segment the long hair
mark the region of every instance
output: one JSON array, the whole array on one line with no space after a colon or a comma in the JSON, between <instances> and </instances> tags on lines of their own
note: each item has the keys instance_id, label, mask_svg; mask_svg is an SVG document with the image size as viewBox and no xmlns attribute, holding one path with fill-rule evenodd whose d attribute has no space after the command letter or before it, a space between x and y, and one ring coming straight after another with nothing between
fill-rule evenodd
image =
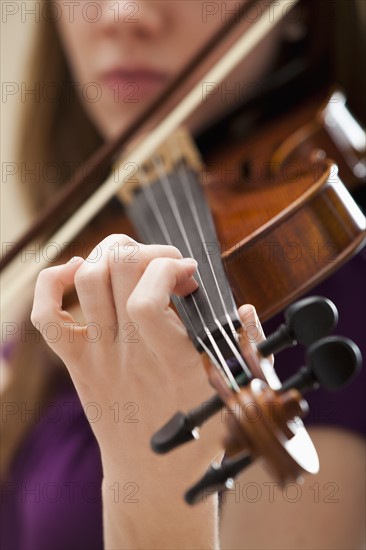
<instances>
[{"instance_id":1,"label":"long hair","mask_svg":"<svg viewBox=\"0 0 366 550\"><path fill-rule=\"evenodd\" d=\"M37 162L41 166L56 166L56 177L29 181L24 187L28 202L34 211L44 206L70 175L68 167L80 165L103 141L85 113L77 94L69 95L74 83L54 24L43 19L37 26L37 36L29 66L28 82L30 86L39 85L41 92L38 101L27 101L24 108L19 139L18 159L28 167L33 167ZM67 371L49 350L43 341L38 341L34 335L26 336L31 321L24 320L24 336L16 345L12 357L12 380L3 395L3 411L7 412L1 423L2 448L1 461L2 478L6 476L13 457L25 436L37 421L36 415L24 415L21 411L36 409L56 394L59 379L69 380ZM351 105L360 119L366 121L364 98L365 94L365 77L360 75L366 50L361 25L365 20L365 3L361 0L348 1L338 0L323 2L308 0L304 5L310 7L312 31L309 52L315 60L320 51L327 51L332 65L331 78L342 86L350 97ZM57 97L51 101L46 93L41 93L51 84L56 85ZM48 169L39 172L48 174Z\"/></svg>"},{"instance_id":2,"label":"long hair","mask_svg":"<svg viewBox=\"0 0 366 550\"><path fill-rule=\"evenodd\" d=\"M72 175L72 171L87 159L102 143L102 139L85 113L77 94L70 94L70 90L74 89L73 82L55 25L48 20L42 19L37 25L37 36L31 53L26 80L29 89L37 89L37 94L23 105L21 117L17 157L20 164L30 170L39 165L35 173L42 176L30 177L26 184L22 183L22 191L32 212L36 214L52 198L59 187ZM2 444L0 468L2 480L6 477L13 457L24 437L37 422L43 405L52 399L61 383L69 383L69 376L66 369L41 338L35 334L28 315L20 324L19 339L8 352L11 378L2 395L2 405L0 432ZM54 98L49 94L55 92Z\"/></svg>"},{"instance_id":3,"label":"long hair","mask_svg":"<svg viewBox=\"0 0 366 550\"><path fill-rule=\"evenodd\" d=\"M31 208L36 209L44 206L54 194L56 189L72 176L73 170L83 162L102 143L102 139L84 111L65 57L57 30L54 23L44 19L37 24L37 34L27 79L29 83L38 92L26 102L23 109L19 141L18 158L28 169L39 163L41 169L37 172L43 177L31 178L24 190Z\"/></svg>"}]
</instances>

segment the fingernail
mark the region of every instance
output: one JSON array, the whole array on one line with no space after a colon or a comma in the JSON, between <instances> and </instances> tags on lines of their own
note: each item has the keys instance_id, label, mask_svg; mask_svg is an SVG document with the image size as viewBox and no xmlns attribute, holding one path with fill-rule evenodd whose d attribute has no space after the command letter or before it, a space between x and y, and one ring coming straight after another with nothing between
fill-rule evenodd
<instances>
[{"instance_id":1,"label":"fingernail","mask_svg":"<svg viewBox=\"0 0 366 550\"><path fill-rule=\"evenodd\" d=\"M78 262L83 261L83 258L78 256L75 256L71 258L68 262L69 263L80 263Z\"/></svg>"},{"instance_id":2,"label":"fingernail","mask_svg":"<svg viewBox=\"0 0 366 550\"><path fill-rule=\"evenodd\" d=\"M179 261L184 262L184 264L197 267L198 266L198 262L195 259L191 258L184 258Z\"/></svg>"}]
</instances>

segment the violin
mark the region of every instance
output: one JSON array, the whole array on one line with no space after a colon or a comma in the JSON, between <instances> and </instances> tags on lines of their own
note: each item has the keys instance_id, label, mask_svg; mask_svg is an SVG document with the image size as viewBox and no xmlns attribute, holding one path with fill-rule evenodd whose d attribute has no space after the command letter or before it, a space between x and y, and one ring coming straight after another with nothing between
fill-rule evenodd
<instances>
[{"instance_id":1,"label":"violin","mask_svg":"<svg viewBox=\"0 0 366 550\"><path fill-rule=\"evenodd\" d=\"M116 159L116 151L130 142L137 130L149 128L162 101L160 97L149 114L116 143L99 156L114 162L114 173L108 178L109 190L98 189L95 196L100 208L115 194L123 204L129 220L119 221L113 230L133 235L132 227L147 242L175 245L183 253L198 260L197 280L200 288L185 299L173 298L173 302L195 345L207 358L207 375L217 395L213 397L214 411L225 407L231 413L227 419L228 434L224 446L227 457L220 468L215 468L186 497L188 502L195 502L209 486L217 488L257 458L262 458L281 483L299 479L304 472L316 473L318 466L316 452L300 419L307 410L301 393L311 379L312 385L320 383L324 361L327 365L341 350L346 359L346 374L339 368L335 385L341 385L359 369L360 357L354 344L340 339L328 340L309 350L310 364L306 377L281 386L266 357L277 350L277 344L265 350L244 339L236 310L236 303L253 303L262 321L282 309L348 259L363 246L366 236L364 217L338 177L336 164L327 159L327 150L311 147L311 159L303 152L304 132L297 129L296 147L278 146L278 136L289 135L283 126L272 146L263 149L263 157L256 165L265 174L260 182L243 187L243 180L248 179L248 160L244 177L230 179L223 185L218 170L205 171L195 147L185 130L172 131L166 122L174 119L173 130L187 114L186 102L175 108L158 129L153 131L120 159ZM201 418L187 423L186 414L169 423L152 440L153 447L159 452L169 450L172 441L189 440L196 427L206 421L210 415L201 411ZM228 65L218 78L222 78L237 61L238 52L243 49L242 28L236 27L234 53L224 56ZM361 174L360 151L347 147L351 152L344 164L358 179ZM253 403L261 420L255 422L242 412L250 408ZM85 215L83 207L79 213L82 220L70 234L77 234L82 224L96 213ZM261 29L256 38L247 34L246 51L266 32ZM69 238L58 232L52 241L67 242ZM239 150L230 150L231 162L237 163ZM68 201L71 195L65 190L63 194ZM160 110L165 114L170 103ZM172 104L174 98L165 93ZM297 174L294 178L294 157Z\"/></svg>"},{"instance_id":2,"label":"violin","mask_svg":"<svg viewBox=\"0 0 366 550\"><path fill-rule=\"evenodd\" d=\"M118 195L126 206L127 215L145 242L174 245L186 256L194 257L198 261L197 280L199 288L187 298L172 297L173 302L195 346L205 355L209 380L218 393L216 397L189 414L177 413L152 439L153 450L164 453L193 439L196 428L224 406L229 411L228 436L224 446L227 456L223 466L213 466L198 483L187 492L186 501L191 504L208 494L206 490L223 486L257 457L262 458L280 483L298 481L305 472L316 473L318 469L317 455L300 419L306 412L306 403L299 392L322 381L325 387L340 387L359 370L361 363L360 352L353 342L335 338L320 343L312 342L310 367L305 370L305 375L281 385L266 357L280 349L277 335L272 340L272 345L257 346L240 336L241 328L232 291L238 304L243 299L253 301L263 319L268 317L312 285L313 279L310 257L312 238L325 245L334 232L334 223L337 224L339 263L364 243L365 237L362 218L356 210L347 212L336 199L345 189L338 179L332 181L333 163L315 162L290 192L286 191L287 182L277 182L274 190L265 185L253 192L252 203L249 192L239 193L235 187L215 184L201 185L202 164L186 132L179 131L141 167L136 177L129 180ZM310 228L298 246L309 247L309 255L290 273L284 262L267 260L257 254L251 264L246 253L250 248L272 243L294 247L304 227ZM231 223L232 211L241 213L240 224L234 219L236 234L245 227L247 208L250 216L253 203L266 205L266 210L257 207L254 215L270 216L259 222L259 227L222 255L218 245L233 234ZM268 204L276 208L275 200L265 200L266 194L275 193L285 201L278 215L273 215ZM308 324L315 325L320 313L314 311L302 326L302 333ZM324 262L316 277L320 279L334 267ZM254 405L258 414L256 421L242 413ZM322 174L319 180L313 180L314 173ZM330 371L323 377L327 364ZM219 234L219 242L216 235L215 225ZM334 212L340 212L335 221ZM313 332L319 339L319 330ZM352 236L349 242L345 235Z\"/></svg>"}]
</instances>

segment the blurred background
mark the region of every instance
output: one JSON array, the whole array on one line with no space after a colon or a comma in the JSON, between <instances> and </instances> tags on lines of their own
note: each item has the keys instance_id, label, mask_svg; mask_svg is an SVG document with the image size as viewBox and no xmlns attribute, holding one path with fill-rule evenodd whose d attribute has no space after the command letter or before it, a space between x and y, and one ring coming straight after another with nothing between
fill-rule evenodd
<instances>
[{"instance_id":1,"label":"blurred background","mask_svg":"<svg viewBox=\"0 0 366 550\"><path fill-rule=\"evenodd\" d=\"M22 22L21 6L24 2L18 0L10 2L1 1L1 73L2 89L1 112L1 166L2 170L1 193L1 243L13 240L25 229L29 219L26 206L20 194L20 184L18 174L10 175L17 170L12 163L16 162L15 146L18 124L22 106L22 95L21 91L25 73L29 49L36 26L34 18L29 15Z\"/></svg>"}]
</instances>

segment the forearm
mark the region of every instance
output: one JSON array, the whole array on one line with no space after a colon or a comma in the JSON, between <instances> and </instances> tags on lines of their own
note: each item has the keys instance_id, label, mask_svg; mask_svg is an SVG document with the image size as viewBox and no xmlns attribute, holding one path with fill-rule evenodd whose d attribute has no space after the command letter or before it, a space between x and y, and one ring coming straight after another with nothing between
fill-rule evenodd
<instances>
[{"instance_id":1,"label":"forearm","mask_svg":"<svg viewBox=\"0 0 366 550\"><path fill-rule=\"evenodd\" d=\"M184 491L203 473L204 467L197 467L197 460L193 463L184 461L175 454L174 460L170 457L155 457L144 466L137 463L133 469L121 467L120 471L124 474L118 474L116 469L105 473L103 484L103 512L105 549L189 549L218 549L218 504L216 495L209 497L203 502L193 507L187 505L183 499Z\"/></svg>"}]
</instances>

